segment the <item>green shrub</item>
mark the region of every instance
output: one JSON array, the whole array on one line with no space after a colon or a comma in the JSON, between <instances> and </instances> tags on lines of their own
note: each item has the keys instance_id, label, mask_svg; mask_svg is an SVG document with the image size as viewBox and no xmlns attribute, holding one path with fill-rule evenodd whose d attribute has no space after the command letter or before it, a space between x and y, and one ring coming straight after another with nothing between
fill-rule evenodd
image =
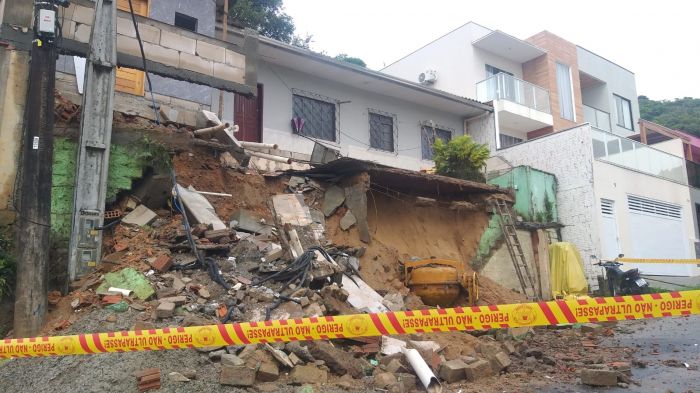
<instances>
[{"instance_id":1,"label":"green shrub","mask_svg":"<svg viewBox=\"0 0 700 393\"><path fill-rule=\"evenodd\" d=\"M484 182L485 180L482 170L486 166L486 162L490 155L487 145L475 143L469 135L464 135L451 140L446 143L439 139L436 140L434 146L434 159L436 166L436 172L437 174L461 179Z\"/></svg>"}]
</instances>

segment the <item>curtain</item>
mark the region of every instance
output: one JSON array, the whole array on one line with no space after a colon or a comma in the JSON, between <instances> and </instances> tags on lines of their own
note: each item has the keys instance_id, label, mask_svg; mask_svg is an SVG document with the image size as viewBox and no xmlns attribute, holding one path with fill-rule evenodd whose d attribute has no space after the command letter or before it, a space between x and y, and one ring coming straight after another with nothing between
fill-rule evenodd
<instances>
[{"instance_id":1,"label":"curtain","mask_svg":"<svg viewBox=\"0 0 700 393\"><path fill-rule=\"evenodd\" d=\"M570 69L568 65L557 63L556 64L557 83L560 111L560 115L562 118L574 121L574 109L573 92L571 84Z\"/></svg>"}]
</instances>

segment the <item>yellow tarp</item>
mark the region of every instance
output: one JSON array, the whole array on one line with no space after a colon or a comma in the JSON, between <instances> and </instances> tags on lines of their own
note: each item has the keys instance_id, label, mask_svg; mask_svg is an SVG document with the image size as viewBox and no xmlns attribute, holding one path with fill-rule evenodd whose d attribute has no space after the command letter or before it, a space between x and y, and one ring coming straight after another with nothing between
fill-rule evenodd
<instances>
[{"instance_id":1,"label":"yellow tarp","mask_svg":"<svg viewBox=\"0 0 700 393\"><path fill-rule=\"evenodd\" d=\"M559 242L549 245L549 260L550 282L553 298L564 298L572 296L585 295L588 293L588 284L584 273L583 266L579 252L573 244L566 242Z\"/></svg>"}]
</instances>

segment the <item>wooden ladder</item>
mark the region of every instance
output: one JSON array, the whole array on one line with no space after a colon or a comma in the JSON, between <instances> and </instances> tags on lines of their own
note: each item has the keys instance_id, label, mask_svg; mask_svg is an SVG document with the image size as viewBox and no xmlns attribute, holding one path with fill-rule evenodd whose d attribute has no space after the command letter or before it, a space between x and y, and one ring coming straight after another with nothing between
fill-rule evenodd
<instances>
[{"instance_id":1,"label":"wooden ladder","mask_svg":"<svg viewBox=\"0 0 700 393\"><path fill-rule=\"evenodd\" d=\"M524 294L529 298L533 300L540 300L536 288L535 283L516 232L515 223L511 209L504 199L495 199L495 207L500 217L499 221L501 229L519 281Z\"/></svg>"}]
</instances>

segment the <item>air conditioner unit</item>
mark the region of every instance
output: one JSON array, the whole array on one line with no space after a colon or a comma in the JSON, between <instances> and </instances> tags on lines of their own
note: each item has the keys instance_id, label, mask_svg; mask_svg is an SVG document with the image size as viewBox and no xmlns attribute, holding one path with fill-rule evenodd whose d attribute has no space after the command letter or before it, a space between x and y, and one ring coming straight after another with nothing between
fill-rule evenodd
<instances>
[{"instance_id":1,"label":"air conditioner unit","mask_svg":"<svg viewBox=\"0 0 700 393\"><path fill-rule=\"evenodd\" d=\"M434 70L426 70L426 71L419 74L418 79L421 84L432 84L436 82L437 78L437 72Z\"/></svg>"}]
</instances>

